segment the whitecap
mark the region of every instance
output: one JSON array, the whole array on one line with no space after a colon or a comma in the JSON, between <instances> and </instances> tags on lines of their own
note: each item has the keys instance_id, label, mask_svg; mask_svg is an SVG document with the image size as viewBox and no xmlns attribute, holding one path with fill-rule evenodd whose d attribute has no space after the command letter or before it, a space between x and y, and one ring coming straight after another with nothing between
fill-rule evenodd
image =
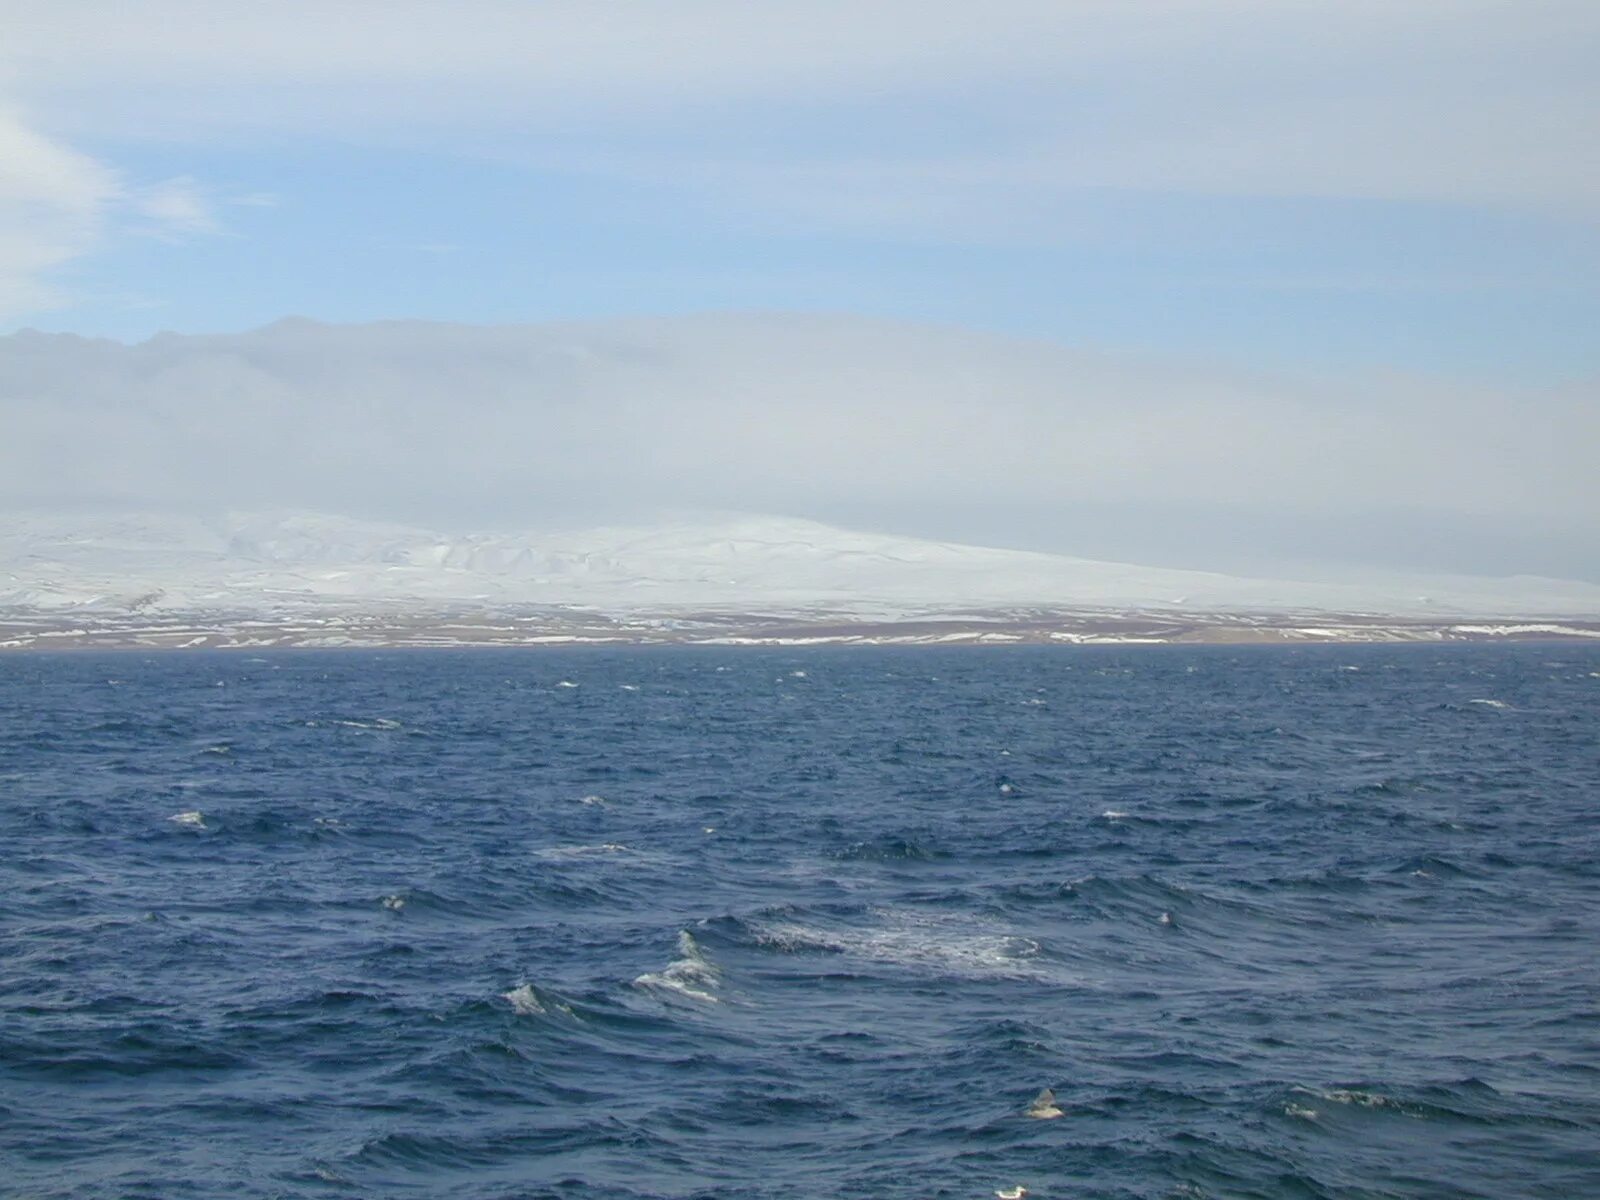
<instances>
[{"instance_id":1,"label":"whitecap","mask_svg":"<svg viewBox=\"0 0 1600 1200\"><path fill-rule=\"evenodd\" d=\"M555 686L559 688L568 689L578 688L580 685L574 681L566 680L560 680Z\"/></svg>"},{"instance_id":2,"label":"whitecap","mask_svg":"<svg viewBox=\"0 0 1600 1200\"><path fill-rule=\"evenodd\" d=\"M336 720L330 723L338 726L363 730L379 730L390 731L400 729L402 725L399 721L387 718L377 718L370 720ZM307 726L314 726L317 722L307 721Z\"/></svg>"},{"instance_id":3,"label":"whitecap","mask_svg":"<svg viewBox=\"0 0 1600 1200\"><path fill-rule=\"evenodd\" d=\"M403 896L396 894L383 896L381 902L384 908L391 911L398 911L402 909L406 902Z\"/></svg>"},{"instance_id":4,"label":"whitecap","mask_svg":"<svg viewBox=\"0 0 1600 1200\"><path fill-rule=\"evenodd\" d=\"M1131 815L1125 811L1107 809L1101 815L1102 819L1114 821L1128 818Z\"/></svg>"},{"instance_id":5,"label":"whitecap","mask_svg":"<svg viewBox=\"0 0 1600 1200\"><path fill-rule=\"evenodd\" d=\"M1505 709L1510 707L1507 703L1496 699L1483 698L1471 699L1468 703L1500 709Z\"/></svg>"},{"instance_id":6,"label":"whitecap","mask_svg":"<svg viewBox=\"0 0 1600 1200\"><path fill-rule=\"evenodd\" d=\"M609 802L602 796L595 794L592 794L581 797L579 803L591 806L606 806Z\"/></svg>"},{"instance_id":7,"label":"whitecap","mask_svg":"<svg viewBox=\"0 0 1600 1200\"><path fill-rule=\"evenodd\" d=\"M536 851L537 857L549 860L568 859L627 852L630 848L621 843L604 843L600 844L550 847Z\"/></svg>"},{"instance_id":8,"label":"whitecap","mask_svg":"<svg viewBox=\"0 0 1600 1200\"><path fill-rule=\"evenodd\" d=\"M677 946L680 957L670 963L662 971L642 974L633 981L635 986L661 992L667 992L705 1003L719 1003L719 998L712 993L720 986L720 971L706 956L693 935L686 930L679 933Z\"/></svg>"},{"instance_id":9,"label":"whitecap","mask_svg":"<svg viewBox=\"0 0 1600 1200\"><path fill-rule=\"evenodd\" d=\"M619 684L620 690L631 692L636 692L640 690L639 685L625 683L620 685Z\"/></svg>"},{"instance_id":10,"label":"whitecap","mask_svg":"<svg viewBox=\"0 0 1600 1200\"><path fill-rule=\"evenodd\" d=\"M170 815L167 820L186 827L205 828L202 812L191 810Z\"/></svg>"},{"instance_id":11,"label":"whitecap","mask_svg":"<svg viewBox=\"0 0 1600 1200\"><path fill-rule=\"evenodd\" d=\"M1333 1089L1322 1091L1303 1089L1323 1100L1333 1103L1376 1109L1388 1109L1414 1116L1421 1115L1402 1102L1384 1094L1360 1089Z\"/></svg>"},{"instance_id":12,"label":"whitecap","mask_svg":"<svg viewBox=\"0 0 1600 1200\"><path fill-rule=\"evenodd\" d=\"M1305 1120L1314 1120L1318 1118L1318 1112L1313 1109L1288 1102L1284 1107L1285 1115Z\"/></svg>"},{"instance_id":13,"label":"whitecap","mask_svg":"<svg viewBox=\"0 0 1600 1200\"><path fill-rule=\"evenodd\" d=\"M1034 960L1042 948L1035 940L964 919L881 909L872 914L882 923L870 928L827 928L780 922L754 927L758 943L791 952L826 951L905 968L921 968L958 976L977 977L1009 976L1039 978L1044 972Z\"/></svg>"},{"instance_id":14,"label":"whitecap","mask_svg":"<svg viewBox=\"0 0 1600 1200\"><path fill-rule=\"evenodd\" d=\"M519 1016L533 1016L542 1015L547 1011L531 984L525 983L501 995L509 1003L514 1011Z\"/></svg>"}]
</instances>

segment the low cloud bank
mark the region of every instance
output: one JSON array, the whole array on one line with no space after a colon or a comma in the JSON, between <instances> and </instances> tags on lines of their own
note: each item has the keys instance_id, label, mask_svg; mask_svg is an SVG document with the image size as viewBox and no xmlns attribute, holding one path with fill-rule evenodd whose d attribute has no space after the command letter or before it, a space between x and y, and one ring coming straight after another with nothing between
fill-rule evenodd
<instances>
[{"instance_id":1,"label":"low cloud bank","mask_svg":"<svg viewBox=\"0 0 1600 1200\"><path fill-rule=\"evenodd\" d=\"M845 317L740 314L497 327L401 322L339 327L294 319L238 336L161 336L137 345L27 332L0 340L0 504L13 508L308 509L466 529L581 525L695 509L782 513L860 527L1137 561L1238 570L1369 567L1600 577L1592 448L1600 442L1600 407L1588 391L1507 395L1412 379L1282 380L1210 365L1152 361L971 332Z\"/></svg>"}]
</instances>

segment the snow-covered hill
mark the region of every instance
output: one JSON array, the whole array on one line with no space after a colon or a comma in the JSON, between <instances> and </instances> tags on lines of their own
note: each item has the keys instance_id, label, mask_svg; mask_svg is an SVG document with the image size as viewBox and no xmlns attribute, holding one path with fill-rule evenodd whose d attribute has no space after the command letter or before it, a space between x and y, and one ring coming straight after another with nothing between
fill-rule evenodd
<instances>
[{"instance_id":1,"label":"snow-covered hill","mask_svg":"<svg viewBox=\"0 0 1600 1200\"><path fill-rule=\"evenodd\" d=\"M450 604L570 605L617 613L659 610L818 610L885 616L991 607L1039 606L1186 611L1313 610L1397 615L1600 616L1600 585L1538 578L1416 577L1333 584L1243 578L854 532L789 517L728 517L573 532L453 534L311 514L234 513L210 519L147 514L9 514L0 525L0 608L66 611L281 611L299 606L426 611Z\"/></svg>"}]
</instances>

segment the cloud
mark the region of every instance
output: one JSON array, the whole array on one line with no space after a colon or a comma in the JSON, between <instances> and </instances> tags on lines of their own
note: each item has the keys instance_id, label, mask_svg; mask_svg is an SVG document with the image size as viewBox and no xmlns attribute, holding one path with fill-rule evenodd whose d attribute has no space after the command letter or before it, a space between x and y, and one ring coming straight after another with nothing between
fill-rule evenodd
<instances>
[{"instance_id":1,"label":"cloud","mask_svg":"<svg viewBox=\"0 0 1600 1200\"><path fill-rule=\"evenodd\" d=\"M1593 155L1600 82L1592 67L1600 10L1588 0L1414 0L1406 4L1360 0L1000 0L980 6L954 0L794 0L753 5L737 0L642 0L622 7L567 0L535 4L497 0L447 7L417 0L242 6L174 0L134 4L85 1L71 5L28 4L7 33L10 87L72 128L131 139L228 140L251 134L352 138L662 181L820 223L888 227L904 220L958 233L1034 217L1084 188L1205 195L1340 198L1491 206L1590 220L1600 214L1600 164Z\"/></svg>"},{"instance_id":2,"label":"cloud","mask_svg":"<svg viewBox=\"0 0 1600 1200\"><path fill-rule=\"evenodd\" d=\"M109 168L29 128L15 114L0 111L0 318L51 306L61 299L46 280L53 269L86 252L100 235L107 209L118 193L118 179Z\"/></svg>"},{"instance_id":3,"label":"cloud","mask_svg":"<svg viewBox=\"0 0 1600 1200\"><path fill-rule=\"evenodd\" d=\"M171 241L223 232L212 200L202 184L186 175L144 185L131 184L120 171L38 131L13 112L0 110L0 322L71 303L71 296L56 281L59 271L122 233L135 233Z\"/></svg>"},{"instance_id":4,"label":"cloud","mask_svg":"<svg viewBox=\"0 0 1600 1200\"><path fill-rule=\"evenodd\" d=\"M133 347L60 335L18 335L0 342L0 503L309 508L448 526L584 523L684 509L731 509L816 517L864 527L1151 561L1218 567L1359 557L1420 568L1571 573L1600 547L1591 447L1600 441L1600 411L1590 386L1561 393L1504 394L1415 379L1369 377L1307 383L1218 367L1095 353L956 330L838 317L735 315L486 328L409 322L337 327L295 320L239 336L160 337Z\"/></svg>"},{"instance_id":5,"label":"cloud","mask_svg":"<svg viewBox=\"0 0 1600 1200\"><path fill-rule=\"evenodd\" d=\"M46 158L75 164L48 219L0 195L0 316L61 302L50 273L121 231L180 241L217 234L230 208L275 206L271 192L231 193L201 170L153 181L129 166L154 146L162 160L336 145L428 154L432 171L451 157L514 163L531 182L551 175L592 183L664 213L681 198L725 225L765 232L841 233L953 246L1117 246L1133 255L1151 239L1223 236L1201 228L1214 201L1345 202L1487 209L1592 225L1600 215L1600 159L1596 158L1600 8L1587 0L1441 0L1324 2L1311 0L897 0L640 0L621 6L580 0L480 0L452 7L421 0L225 4L202 0L12 0L0 49L0 100L26 107L28 126L8 117L9 137L32 139L0 171L50 174ZM68 148L92 145L121 171Z\"/></svg>"},{"instance_id":6,"label":"cloud","mask_svg":"<svg viewBox=\"0 0 1600 1200\"><path fill-rule=\"evenodd\" d=\"M138 231L165 239L179 239L222 232L213 201L197 181L187 176L180 176L135 189L128 197L128 209L138 221Z\"/></svg>"}]
</instances>

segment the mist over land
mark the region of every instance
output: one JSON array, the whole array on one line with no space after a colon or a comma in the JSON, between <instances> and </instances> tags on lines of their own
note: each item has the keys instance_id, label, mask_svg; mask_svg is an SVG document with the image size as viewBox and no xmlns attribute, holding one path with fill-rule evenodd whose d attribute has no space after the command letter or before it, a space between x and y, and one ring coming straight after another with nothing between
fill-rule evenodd
<instances>
[{"instance_id":1,"label":"mist over land","mask_svg":"<svg viewBox=\"0 0 1600 1200\"><path fill-rule=\"evenodd\" d=\"M729 512L807 518L854 529L1185 568L1344 581L1380 573L1538 574L1600 580L1590 452L1600 441L1600 407L1579 391L1521 396L1404 377L1282 378L1206 363L1092 350L964 330L847 316L727 314L486 327L405 321L346 326L292 319L237 336L159 336L135 345L26 331L0 341L0 502L13 509L158 511L191 514L292 509L471 532L658 522L667 514ZM1519 403L1531 419L1505 419Z\"/></svg>"}]
</instances>

